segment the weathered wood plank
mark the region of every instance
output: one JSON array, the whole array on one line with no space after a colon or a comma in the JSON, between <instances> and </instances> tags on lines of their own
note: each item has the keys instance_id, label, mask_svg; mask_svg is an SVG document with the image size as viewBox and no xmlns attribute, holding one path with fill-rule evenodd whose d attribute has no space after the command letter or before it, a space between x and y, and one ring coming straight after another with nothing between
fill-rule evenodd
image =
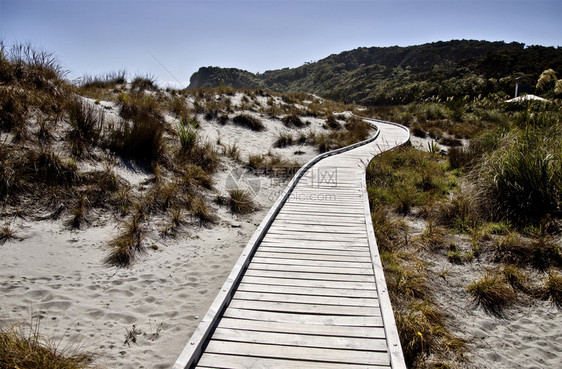
<instances>
[{"instance_id":1,"label":"weathered wood plank","mask_svg":"<svg viewBox=\"0 0 562 369\"><path fill-rule=\"evenodd\" d=\"M323 288L313 287L291 286L254 284L247 283L242 282L238 287L238 291L259 292L265 292L308 295L321 296L336 296L366 298L378 298L376 290L360 289Z\"/></svg>"},{"instance_id":2,"label":"weathered wood plank","mask_svg":"<svg viewBox=\"0 0 562 369\"><path fill-rule=\"evenodd\" d=\"M302 324L298 324L290 322L278 322L230 318L223 317L219 323L218 327L254 331L266 331L282 333L294 333L310 335L330 336L339 337L377 338L385 338L384 328L380 327L366 327L334 325Z\"/></svg>"},{"instance_id":3,"label":"weathered wood plank","mask_svg":"<svg viewBox=\"0 0 562 369\"><path fill-rule=\"evenodd\" d=\"M302 369L306 368L309 369L386 369L391 368L388 366L359 365L346 363L333 363L327 362L279 359L275 359L259 357L232 355L216 354L205 353L200 360L197 368L244 369L285 369L289 368Z\"/></svg>"},{"instance_id":4,"label":"weathered wood plank","mask_svg":"<svg viewBox=\"0 0 562 369\"><path fill-rule=\"evenodd\" d=\"M315 266L311 266L279 264L271 264L255 262L251 266L252 268L262 270L280 271L297 272L322 273L326 272L328 270L326 268L321 266L317 267ZM372 268L352 268L346 267L342 268L332 267L328 269L331 274L361 275L374 275Z\"/></svg>"},{"instance_id":5,"label":"weathered wood plank","mask_svg":"<svg viewBox=\"0 0 562 369\"><path fill-rule=\"evenodd\" d=\"M236 342L228 342L211 339L205 351L209 353L240 355L259 357L300 360L323 361L353 364L376 365L389 365L390 363L387 352L348 350L314 348L293 346L271 345Z\"/></svg>"},{"instance_id":6,"label":"weathered wood plank","mask_svg":"<svg viewBox=\"0 0 562 369\"><path fill-rule=\"evenodd\" d=\"M224 317L231 318L266 321L289 323L295 323L330 326L333 325L367 327L383 327L381 318L376 316L371 316L367 317L361 316L347 316L325 315L299 314L294 314L278 312L273 312L253 310L237 309L228 307L224 313Z\"/></svg>"},{"instance_id":7,"label":"weathered wood plank","mask_svg":"<svg viewBox=\"0 0 562 369\"><path fill-rule=\"evenodd\" d=\"M292 253L287 250L287 252L269 252L261 250L255 253L255 257L288 259L305 260L325 261L344 262L349 262L368 263L371 261L370 256L354 256L349 254L335 255L330 255L318 253L316 254L296 253Z\"/></svg>"},{"instance_id":8,"label":"weathered wood plank","mask_svg":"<svg viewBox=\"0 0 562 369\"><path fill-rule=\"evenodd\" d=\"M271 258L255 257L255 262L259 263L276 264L311 266L315 266L327 268L337 267L346 268L364 268L368 270L372 269L372 265L369 263L347 262L329 261L301 260L276 258Z\"/></svg>"},{"instance_id":9,"label":"weathered wood plank","mask_svg":"<svg viewBox=\"0 0 562 369\"><path fill-rule=\"evenodd\" d=\"M374 298L357 298L336 296L338 297L323 296L276 293L269 293L249 292L238 290L234 296L234 298L242 300L268 301L277 302L285 302L309 304L318 304L338 306L372 307L379 307L378 299Z\"/></svg>"},{"instance_id":10,"label":"weathered wood plank","mask_svg":"<svg viewBox=\"0 0 562 369\"><path fill-rule=\"evenodd\" d=\"M301 279L273 278L249 276L244 276L241 282L248 283L270 285L277 285L301 287L308 287L331 288L335 289L339 288L344 289L359 289L376 290L376 286L374 282L351 282L333 281L313 280Z\"/></svg>"},{"instance_id":11,"label":"weathered wood plank","mask_svg":"<svg viewBox=\"0 0 562 369\"><path fill-rule=\"evenodd\" d=\"M356 282L368 282L375 283L374 276L370 275L354 275L342 274L320 273L293 272L283 271L273 271L257 269L253 266L250 266L246 273L247 276L282 278L294 279L321 280L341 281Z\"/></svg>"},{"instance_id":12,"label":"weathered wood plank","mask_svg":"<svg viewBox=\"0 0 562 369\"><path fill-rule=\"evenodd\" d=\"M366 317L371 316L381 316L380 308L376 307L339 306L330 305L312 304L285 302L263 301L241 300L234 297L230 302L229 307L237 309L277 312L307 314L331 315L346 316L362 316Z\"/></svg>"},{"instance_id":13,"label":"weathered wood plank","mask_svg":"<svg viewBox=\"0 0 562 369\"><path fill-rule=\"evenodd\" d=\"M234 329L230 329L218 327L212 336L214 340L278 345L304 347L326 348L371 351L387 351L386 341L384 338L380 339L371 339L347 337L321 336L263 331L251 331Z\"/></svg>"},{"instance_id":14,"label":"weathered wood plank","mask_svg":"<svg viewBox=\"0 0 562 369\"><path fill-rule=\"evenodd\" d=\"M325 255L347 256L358 257L370 257L370 252L366 250L364 251L356 251L345 249L336 250L332 249L305 248L303 247L277 246L279 247L270 246L262 244L260 247L260 251L267 252L275 252L279 253L284 252L289 252L295 254L302 254Z\"/></svg>"}]
</instances>

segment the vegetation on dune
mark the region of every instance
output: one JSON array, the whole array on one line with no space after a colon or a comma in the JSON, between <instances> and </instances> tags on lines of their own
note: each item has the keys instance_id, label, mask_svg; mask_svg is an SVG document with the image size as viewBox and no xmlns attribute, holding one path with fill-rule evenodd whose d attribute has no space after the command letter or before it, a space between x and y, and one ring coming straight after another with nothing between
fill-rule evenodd
<instances>
[{"instance_id":1,"label":"vegetation on dune","mask_svg":"<svg viewBox=\"0 0 562 369\"><path fill-rule=\"evenodd\" d=\"M292 92L299 91L317 94L323 97L341 101L353 101L365 105L399 105L434 98L444 101L449 97L459 98L497 95L502 97L511 95L517 77L521 77L521 82L530 93L543 92L543 83L536 87L533 81L537 81L544 70L551 69L560 76L562 72L562 50L553 47L529 46L519 43L492 42L469 40L452 40L408 47L360 48L335 55L299 67L268 71L258 75L243 70L212 67L204 67L192 75L189 88L212 87L223 85L239 88L264 88L280 92ZM542 79L552 97L561 95L562 87L555 91L553 78L550 73Z\"/></svg>"},{"instance_id":2,"label":"vegetation on dune","mask_svg":"<svg viewBox=\"0 0 562 369\"><path fill-rule=\"evenodd\" d=\"M54 342L42 336L39 331L39 321L35 322L33 320L30 324L18 323L11 326L0 327L0 367L5 368L23 368L66 369L79 369L94 368L93 362L96 356L72 346L63 347L59 347L60 343Z\"/></svg>"}]
</instances>

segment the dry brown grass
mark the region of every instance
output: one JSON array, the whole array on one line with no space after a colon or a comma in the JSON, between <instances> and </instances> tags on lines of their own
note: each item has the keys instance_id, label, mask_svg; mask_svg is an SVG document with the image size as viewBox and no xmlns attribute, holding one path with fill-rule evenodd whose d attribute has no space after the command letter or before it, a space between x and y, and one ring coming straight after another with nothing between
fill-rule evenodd
<instances>
[{"instance_id":1,"label":"dry brown grass","mask_svg":"<svg viewBox=\"0 0 562 369\"><path fill-rule=\"evenodd\" d=\"M39 333L39 321L30 323L19 323L6 327L0 327L0 367L8 369L80 369L93 368L94 354L81 350L77 347L69 346L60 348L60 342L55 342L46 338Z\"/></svg>"},{"instance_id":2,"label":"dry brown grass","mask_svg":"<svg viewBox=\"0 0 562 369\"><path fill-rule=\"evenodd\" d=\"M500 274L488 272L480 279L475 281L467 286L467 290L473 297L476 304L484 309L488 313L500 317L505 317L504 308L514 301L516 296L511 287L506 282L504 277Z\"/></svg>"}]
</instances>

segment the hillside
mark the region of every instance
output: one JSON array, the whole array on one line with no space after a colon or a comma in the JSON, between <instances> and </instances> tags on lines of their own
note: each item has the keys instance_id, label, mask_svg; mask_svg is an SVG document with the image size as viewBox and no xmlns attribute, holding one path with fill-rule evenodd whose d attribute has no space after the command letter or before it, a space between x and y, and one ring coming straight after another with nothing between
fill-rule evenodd
<instances>
[{"instance_id":1,"label":"hillside","mask_svg":"<svg viewBox=\"0 0 562 369\"><path fill-rule=\"evenodd\" d=\"M528 92L535 93L534 87L542 71L551 68L560 76L562 72L562 49L553 47L533 46L526 47L524 44L467 40L454 40L407 47L380 47L360 48L331 56L313 63L308 63L299 67L267 71L262 74L256 74L235 68L203 67L191 76L189 88L228 86L236 88L260 88L280 92L305 92L336 100L366 105L401 104L437 97L443 99L450 97L471 97L495 95L502 97L513 95L516 76L528 87Z\"/></svg>"}]
</instances>

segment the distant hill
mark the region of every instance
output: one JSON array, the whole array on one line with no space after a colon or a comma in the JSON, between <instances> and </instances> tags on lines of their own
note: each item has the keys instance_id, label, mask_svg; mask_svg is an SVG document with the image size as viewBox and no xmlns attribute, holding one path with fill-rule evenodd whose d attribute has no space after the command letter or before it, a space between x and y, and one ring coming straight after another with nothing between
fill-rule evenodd
<instances>
[{"instance_id":1,"label":"distant hill","mask_svg":"<svg viewBox=\"0 0 562 369\"><path fill-rule=\"evenodd\" d=\"M445 41L406 47L379 47L361 48L332 55L324 59L298 67L267 71L262 74L256 74L235 68L203 67L191 76L189 88L228 86L236 88L260 88L281 92L306 92L341 101L354 102L369 105L407 103L435 97L439 98L488 96L494 94L501 96L513 94L516 77L522 77L521 81L529 86L529 92L534 92L534 86L543 70L550 68L556 71L558 76L562 78L562 48L535 46L526 47L521 43L512 43L464 40Z\"/></svg>"}]
</instances>

